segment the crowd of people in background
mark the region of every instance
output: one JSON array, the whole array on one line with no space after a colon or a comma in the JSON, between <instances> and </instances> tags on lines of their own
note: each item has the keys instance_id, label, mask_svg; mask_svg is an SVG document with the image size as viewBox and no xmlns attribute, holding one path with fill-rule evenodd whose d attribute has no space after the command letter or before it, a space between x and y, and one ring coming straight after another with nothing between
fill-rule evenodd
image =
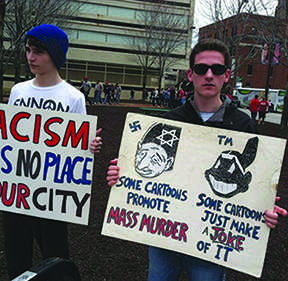
<instances>
[{"instance_id":1,"label":"crowd of people in background","mask_svg":"<svg viewBox=\"0 0 288 281\"><path fill-rule=\"evenodd\" d=\"M109 83L109 80L104 83L103 83L99 80L96 81L95 86L93 92L93 96L92 100L89 96L93 87L92 83L89 81L89 77L88 76L84 76L83 80L79 89L84 95L86 102L90 104L88 105L99 104L119 104L120 102L120 98L122 90L120 83L112 84L114 83ZM73 82L69 79L68 78L67 82L73 86Z\"/></svg>"},{"instance_id":2,"label":"crowd of people in background","mask_svg":"<svg viewBox=\"0 0 288 281\"><path fill-rule=\"evenodd\" d=\"M171 88L165 88L167 89L162 88L160 89L154 88L151 92L149 99L153 107L157 106L159 107L163 106L164 107L174 108L185 103L185 101L186 97L191 93L188 91L184 91L183 88L177 88L174 86L169 87Z\"/></svg>"},{"instance_id":3,"label":"crowd of people in background","mask_svg":"<svg viewBox=\"0 0 288 281\"><path fill-rule=\"evenodd\" d=\"M120 104L120 100L122 89L120 83L113 84L108 81L102 83L99 79L95 84L93 94L93 98L89 97L93 86L88 76L84 76L79 89L83 94L87 104L91 105L95 104L110 104L108 105L116 104ZM172 86L165 89L163 88L160 89L156 87L151 90L149 95L149 90L145 88L142 96L144 101L150 103L154 107L166 107L172 109L184 104L186 99L193 93L193 90L184 90L183 83L182 81L178 86ZM258 124L264 123L266 115L270 110L270 104L264 96L260 100L257 94L250 102L249 107L252 119L256 120L258 114ZM233 102L233 89L229 83L224 89L223 94L227 100L228 103ZM130 88L129 97L130 103L135 97L135 88ZM73 84L72 80L67 80L68 83Z\"/></svg>"},{"instance_id":4,"label":"crowd of people in background","mask_svg":"<svg viewBox=\"0 0 288 281\"><path fill-rule=\"evenodd\" d=\"M110 83L109 81L103 82L99 80L96 81L94 89L92 84L89 80L89 76L84 76L79 89L83 94L85 98L87 104L91 105L95 104L120 104L120 100L122 89L120 83ZM151 103L154 108L155 106L162 107L175 108L185 103L186 98L191 94L191 91L185 91L182 87L182 83L180 83L178 87L172 86L165 89L163 88L159 89L155 87L149 94L149 89L145 88L142 96L144 101ZM129 94L129 99L130 101L134 100L135 96L135 89L131 87ZM75 84L68 78L67 82L72 85ZM93 99L91 96L91 90L93 90Z\"/></svg>"}]
</instances>

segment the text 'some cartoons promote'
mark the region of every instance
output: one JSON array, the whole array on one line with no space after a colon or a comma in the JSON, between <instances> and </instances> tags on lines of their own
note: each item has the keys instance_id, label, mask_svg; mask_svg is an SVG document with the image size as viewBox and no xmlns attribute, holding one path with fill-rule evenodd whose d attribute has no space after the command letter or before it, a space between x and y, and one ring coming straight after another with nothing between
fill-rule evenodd
<instances>
[{"instance_id":1,"label":"text 'some cartoons promote'","mask_svg":"<svg viewBox=\"0 0 288 281\"><path fill-rule=\"evenodd\" d=\"M269 229L265 224L263 216L265 209L272 209L275 199L285 145L286 141L281 139L200 126L136 114L128 113L119 154L120 178L117 184L112 187L103 225L102 234L172 250L194 256L259 277L262 270L269 233Z\"/></svg>"},{"instance_id":2,"label":"text 'some cartoons promote'","mask_svg":"<svg viewBox=\"0 0 288 281\"><path fill-rule=\"evenodd\" d=\"M1 104L0 109L0 210L56 220L82 224L88 224L94 156L89 150L89 144L96 135L97 117L77 114L27 109Z\"/></svg>"}]
</instances>

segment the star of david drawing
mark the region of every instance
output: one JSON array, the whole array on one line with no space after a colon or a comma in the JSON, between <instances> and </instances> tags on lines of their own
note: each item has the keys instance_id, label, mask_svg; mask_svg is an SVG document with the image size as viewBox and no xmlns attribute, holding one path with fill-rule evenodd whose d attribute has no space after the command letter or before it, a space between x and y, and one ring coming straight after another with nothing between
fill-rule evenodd
<instances>
[{"instance_id":1,"label":"star of david drawing","mask_svg":"<svg viewBox=\"0 0 288 281\"><path fill-rule=\"evenodd\" d=\"M161 135L155 138L160 140L160 144L161 146L165 144L166 144L171 147L173 147L173 145L174 141L178 141L180 139L174 134L176 134L176 130L174 129L169 131L165 129L163 129Z\"/></svg>"}]
</instances>

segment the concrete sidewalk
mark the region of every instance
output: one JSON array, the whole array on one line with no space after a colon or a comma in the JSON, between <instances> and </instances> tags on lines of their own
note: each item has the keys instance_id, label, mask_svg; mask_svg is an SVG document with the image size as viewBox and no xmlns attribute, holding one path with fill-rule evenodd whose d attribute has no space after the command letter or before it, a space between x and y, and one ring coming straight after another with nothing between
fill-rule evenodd
<instances>
[{"instance_id":1,"label":"concrete sidewalk","mask_svg":"<svg viewBox=\"0 0 288 281\"><path fill-rule=\"evenodd\" d=\"M282 113L270 113L270 112L266 114L266 116L265 121L273 123L280 124L281 120ZM250 116L251 115L249 109L238 108L242 111L246 113Z\"/></svg>"}]
</instances>

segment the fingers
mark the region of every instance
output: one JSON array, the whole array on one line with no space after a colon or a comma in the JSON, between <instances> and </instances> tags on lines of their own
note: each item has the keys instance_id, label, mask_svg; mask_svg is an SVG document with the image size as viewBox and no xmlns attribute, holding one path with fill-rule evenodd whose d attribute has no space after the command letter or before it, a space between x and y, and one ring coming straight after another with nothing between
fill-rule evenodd
<instances>
[{"instance_id":1,"label":"fingers","mask_svg":"<svg viewBox=\"0 0 288 281\"><path fill-rule=\"evenodd\" d=\"M279 218L278 214L273 212L270 210L265 210L264 219L265 217L265 222L268 227L272 229L274 229L278 223L278 218Z\"/></svg>"},{"instance_id":2,"label":"fingers","mask_svg":"<svg viewBox=\"0 0 288 281\"><path fill-rule=\"evenodd\" d=\"M110 164L115 165L119 164L118 163L118 158L114 158L114 159L110 161Z\"/></svg>"},{"instance_id":3,"label":"fingers","mask_svg":"<svg viewBox=\"0 0 288 281\"><path fill-rule=\"evenodd\" d=\"M119 179L119 175L120 167L114 165L110 165L108 168L107 175L106 179L109 186L111 186L117 183L118 179ZM110 164L112 160L113 161L112 159L110 162Z\"/></svg>"},{"instance_id":4,"label":"fingers","mask_svg":"<svg viewBox=\"0 0 288 281\"><path fill-rule=\"evenodd\" d=\"M280 214L282 216L287 216L288 214L287 210L278 206L279 205L274 205L274 210L273 208L274 213ZM277 196L275 200L277 202L279 202L281 198L280 196Z\"/></svg>"},{"instance_id":5,"label":"fingers","mask_svg":"<svg viewBox=\"0 0 288 281\"><path fill-rule=\"evenodd\" d=\"M276 205L274 205L273 211L269 210L265 210L265 212L264 216L266 225L270 228L274 229L278 223L279 215L283 216L287 216L288 214L287 210ZM277 199L276 201L278 201Z\"/></svg>"},{"instance_id":6,"label":"fingers","mask_svg":"<svg viewBox=\"0 0 288 281\"><path fill-rule=\"evenodd\" d=\"M100 135L101 131L102 133L102 128L98 128L100 129L96 130L96 136Z\"/></svg>"},{"instance_id":7,"label":"fingers","mask_svg":"<svg viewBox=\"0 0 288 281\"><path fill-rule=\"evenodd\" d=\"M107 182L109 186L112 186L117 183L117 182L119 178L119 174L117 175L108 175L106 178Z\"/></svg>"},{"instance_id":8,"label":"fingers","mask_svg":"<svg viewBox=\"0 0 288 281\"><path fill-rule=\"evenodd\" d=\"M277 223L275 225L275 222L270 222L266 220L265 222L268 228L269 226L270 229L274 229L276 227Z\"/></svg>"},{"instance_id":9,"label":"fingers","mask_svg":"<svg viewBox=\"0 0 288 281\"><path fill-rule=\"evenodd\" d=\"M89 150L93 153L99 153L102 147L102 139L101 137L97 137L93 139L89 145Z\"/></svg>"},{"instance_id":10,"label":"fingers","mask_svg":"<svg viewBox=\"0 0 288 281\"><path fill-rule=\"evenodd\" d=\"M91 153L99 153L101 150L103 142L102 144L102 138L99 136L102 131L102 128L98 128L100 129L96 130L96 136L91 142L89 145L89 149Z\"/></svg>"},{"instance_id":11,"label":"fingers","mask_svg":"<svg viewBox=\"0 0 288 281\"><path fill-rule=\"evenodd\" d=\"M113 175L118 174L119 176L120 167L115 165L111 165L108 167L108 170L107 174L109 175Z\"/></svg>"},{"instance_id":12,"label":"fingers","mask_svg":"<svg viewBox=\"0 0 288 281\"><path fill-rule=\"evenodd\" d=\"M278 214L282 216L287 216L288 214L287 210L276 205L274 205L274 211L273 209L274 213Z\"/></svg>"}]
</instances>

